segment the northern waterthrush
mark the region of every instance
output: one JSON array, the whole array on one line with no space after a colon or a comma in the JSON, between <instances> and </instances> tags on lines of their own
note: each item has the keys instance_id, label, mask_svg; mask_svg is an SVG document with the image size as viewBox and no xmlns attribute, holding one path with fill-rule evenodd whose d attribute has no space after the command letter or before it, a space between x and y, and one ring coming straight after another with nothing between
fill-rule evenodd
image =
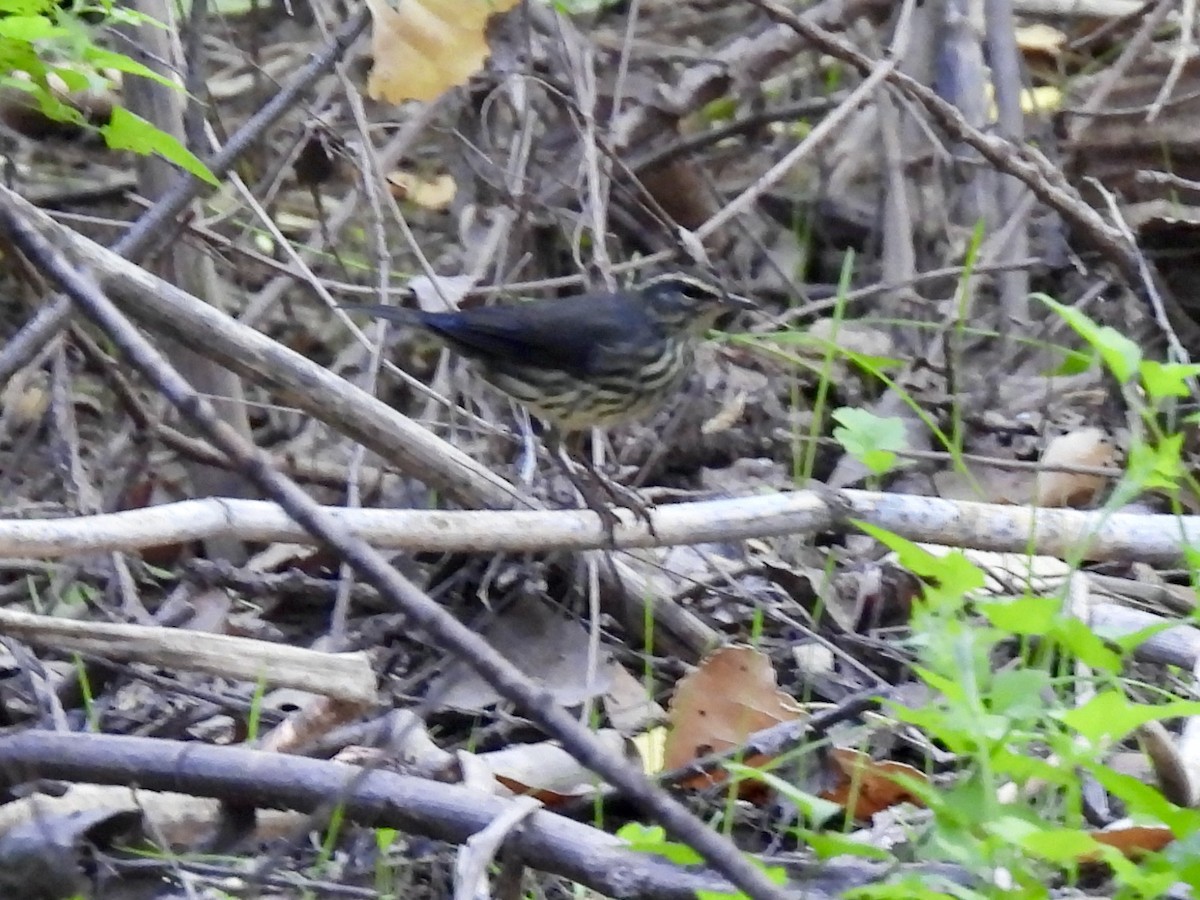
<instances>
[{"instance_id":1,"label":"northern waterthrush","mask_svg":"<svg viewBox=\"0 0 1200 900\"><path fill-rule=\"evenodd\" d=\"M692 366L696 343L723 313L755 306L749 301L683 274L658 276L630 290L584 294L565 298L447 312L431 312L379 305L342 307L421 329L436 336L450 348L474 361L480 376L561 432L622 423L649 414L681 386Z\"/></svg>"},{"instance_id":2,"label":"northern waterthrush","mask_svg":"<svg viewBox=\"0 0 1200 900\"><path fill-rule=\"evenodd\" d=\"M561 446L562 433L622 423L648 414L680 388L692 366L696 344L724 312L755 307L750 301L684 275L662 275L627 291L592 293L563 298L449 312L431 312L379 305L342 307L350 311L359 311L430 332L455 351L473 360L480 376L548 423L547 444L564 467L589 507L599 514L611 537L617 520L588 483L578 478ZM614 501L633 509L654 529L646 506L634 492L614 483L595 470L584 456L584 464Z\"/></svg>"}]
</instances>

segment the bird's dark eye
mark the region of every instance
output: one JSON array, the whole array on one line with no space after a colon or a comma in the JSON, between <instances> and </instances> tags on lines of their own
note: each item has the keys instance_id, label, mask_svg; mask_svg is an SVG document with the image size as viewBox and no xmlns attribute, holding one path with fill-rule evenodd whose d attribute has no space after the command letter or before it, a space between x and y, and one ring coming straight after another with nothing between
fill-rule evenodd
<instances>
[{"instance_id":1,"label":"bird's dark eye","mask_svg":"<svg viewBox=\"0 0 1200 900\"><path fill-rule=\"evenodd\" d=\"M719 297L720 292L711 286L698 281L682 278L674 283L673 287L683 296L693 300L702 301L710 301Z\"/></svg>"},{"instance_id":2,"label":"bird's dark eye","mask_svg":"<svg viewBox=\"0 0 1200 900\"><path fill-rule=\"evenodd\" d=\"M687 316L711 306L721 304L724 296L719 289L702 280L683 275L666 275L650 280L641 287L647 296L656 296L660 304L669 304L677 309L680 315Z\"/></svg>"},{"instance_id":3,"label":"bird's dark eye","mask_svg":"<svg viewBox=\"0 0 1200 900\"><path fill-rule=\"evenodd\" d=\"M686 294L694 301L700 303L720 303L722 295L717 291L699 287L694 287Z\"/></svg>"}]
</instances>

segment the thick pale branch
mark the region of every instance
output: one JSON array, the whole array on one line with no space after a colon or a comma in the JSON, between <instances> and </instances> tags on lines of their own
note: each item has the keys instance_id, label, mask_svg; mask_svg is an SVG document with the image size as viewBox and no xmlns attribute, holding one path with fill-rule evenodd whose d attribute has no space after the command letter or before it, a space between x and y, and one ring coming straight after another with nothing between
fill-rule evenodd
<instances>
[{"instance_id":1,"label":"thick pale branch","mask_svg":"<svg viewBox=\"0 0 1200 900\"><path fill-rule=\"evenodd\" d=\"M376 700L376 680L366 653L330 653L240 637L161 627L85 621L0 609L0 633L34 644L118 661L139 662L176 671L198 671L247 682L263 681L273 687L291 687L359 705L369 705Z\"/></svg>"},{"instance_id":2,"label":"thick pale branch","mask_svg":"<svg viewBox=\"0 0 1200 900\"><path fill-rule=\"evenodd\" d=\"M612 534L617 548L681 545L823 531L846 527L850 519L871 523L910 540L951 546L1097 560L1116 559L1169 565L1181 561L1186 547L1200 542L1200 518L1021 507L849 490L837 493L806 491L662 506L650 512L655 531L625 509L616 512L623 519ZM248 541L312 542L311 536L271 502L209 499L188 501L104 515L52 520L0 520L0 556L55 557L116 550L130 551L227 534ZM524 552L555 549L582 550L610 547L608 532L593 511L464 511L355 509L328 507L324 510L371 544L381 547L434 552Z\"/></svg>"}]
</instances>

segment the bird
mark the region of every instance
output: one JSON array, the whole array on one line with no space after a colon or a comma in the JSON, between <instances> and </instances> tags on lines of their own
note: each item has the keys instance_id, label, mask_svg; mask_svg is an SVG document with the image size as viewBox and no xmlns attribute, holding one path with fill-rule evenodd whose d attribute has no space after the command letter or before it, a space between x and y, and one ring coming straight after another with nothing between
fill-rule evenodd
<instances>
[{"instance_id":1,"label":"bird","mask_svg":"<svg viewBox=\"0 0 1200 900\"><path fill-rule=\"evenodd\" d=\"M343 310L363 313L426 332L469 361L484 380L525 407L549 427L545 442L557 451L564 436L593 427L605 428L643 418L657 409L681 387L692 367L697 344L724 313L758 307L751 301L683 273L667 273L625 289L454 311L434 312L387 305L342 305Z\"/></svg>"},{"instance_id":2,"label":"bird","mask_svg":"<svg viewBox=\"0 0 1200 900\"><path fill-rule=\"evenodd\" d=\"M385 305L342 305L346 311L360 312L430 333L455 352L473 361L482 378L563 433L625 423L649 415L679 388L690 372L698 339L726 312L756 308L751 301L684 274L672 273L653 278L631 289L456 311L432 312Z\"/></svg>"}]
</instances>

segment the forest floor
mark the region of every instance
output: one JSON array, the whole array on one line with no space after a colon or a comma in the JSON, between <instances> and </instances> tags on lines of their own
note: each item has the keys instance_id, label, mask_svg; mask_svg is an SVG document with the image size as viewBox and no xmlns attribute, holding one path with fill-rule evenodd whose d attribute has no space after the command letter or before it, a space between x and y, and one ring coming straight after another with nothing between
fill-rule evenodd
<instances>
[{"instance_id":1,"label":"forest floor","mask_svg":"<svg viewBox=\"0 0 1200 900\"><path fill-rule=\"evenodd\" d=\"M164 212L178 170L108 148L94 128L50 127L5 93L6 184L0 199L7 272L0 353L0 772L0 896L693 897L738 890L753 896L1186 896L1195 888L1200 766L1194 765L1197 545L1194 417L1200 166L1200 70L1188 4L1082 0L1064 13L1037 3L917 3L633 0L586 9L527 1L475 28L476 0L404 0L395 16L287 5L174 16L155 2L140 9L173 24L95 33L142 63L185 57L193 74L164 112L131 89L87 97L84 113L102 122L115 102L181 137L221 180ZM680 392L643 419L573 439L574 477L546 449L542 426L429 336L348 315L341 305L392 303L433 311L622 290L679 271L756 303L709 333ZM582 456L640 500L610 529L576 491ZM33 320L52 316L63 290L77 313L38 333ZM458 71L472 41L487 40L487 64Z\"/></svg>"}]
</instances>

